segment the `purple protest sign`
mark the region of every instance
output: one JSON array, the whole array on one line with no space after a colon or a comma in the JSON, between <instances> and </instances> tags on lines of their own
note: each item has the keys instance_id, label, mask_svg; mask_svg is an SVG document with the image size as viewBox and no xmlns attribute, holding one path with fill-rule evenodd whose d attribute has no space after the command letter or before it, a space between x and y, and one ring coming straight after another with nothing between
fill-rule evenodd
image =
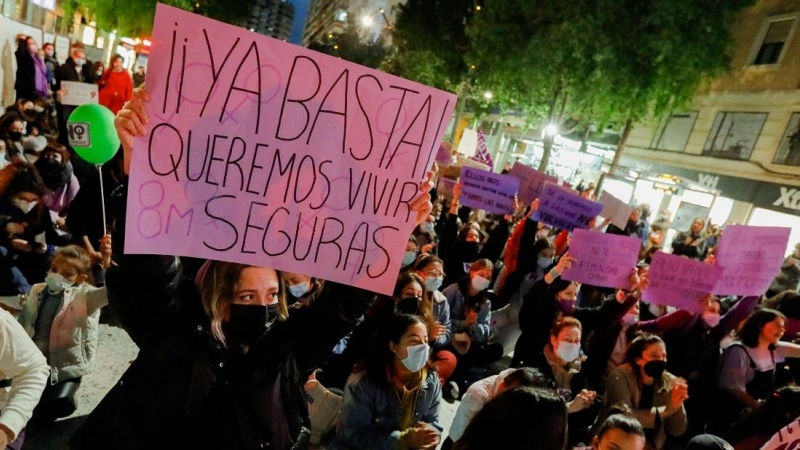
<instances>
[{"instance_id":1,"label":"purple protest sign","mask_svg":"<svg viewBox=\"0 0 800 450\"><path fill-rule=\"evenodd\" d=\"M435 158L457 98L451 94L158 3L148 69L147 136L135 140L131 164L125 249L127 253L181 255L269 267L313 276L387 294L392 293L406 244L414 225L413 200L419 193L419 184Z\"/></svg>"},{"instance_id":2,"label":"purple protest sign","mask_svg":"<svg viewBox=\"0 0 800 450\"><path fill-rule=\"evenodd\" d=\"M713 293L721 295L760 295L764 294L780 269L791 232L790 228L773 227L738 226L730 225L725 228L716 252L716 264L723 268L722 278Z\"/></svg>"},{"instance_id":3,"label":"purple protest sign","mask_svg":"<svg viewBox=\"0 0 800 450\"><path fill-rule=\"evenodd\" d=\"M667 306L672 306L689 311L699 313L703 311L704 307L701 300L713 291L722 273L722 267L658 251L654 254L648 271L649 287L643 292L643 300L650 303Z\"/></svg>"},{"instance_id":4,"label":"purple protest sign","mask_svg":"<svg viewBox=\"0 0 800 450\"><path fill-rule=\"evenodd\" d=\"M453 155L453 150L452 145L446 142L442 142L440 145L435 158L436 163L441 167L445 167L449 166L454 163L455 158Z\"/></svg>"},{"instance_id":5,"label":"purple protest sign","mask_svg":"<svg viewBox=\"0 0 800 450\"><path fill-rule=\"evenodd\" d=\"M469 167L462 167L460 176L461 190L460 203L465 206L480 209L488 212L502 214L511 214L515 213L514 199L519 187L519 179L506 175L496 174L492 172Z\"/></svg>"},{"instance_id":6,"label":"purple protest sign","mask_svg":"<svg viewBox=\"0 0 800 450\"><path fill-rule=\"evenodd\" d=\"M571 231L575 229L589 229L589 222L597 216L603 208L602 204L581 197L560 186L547 182L544 187L540 201L539 207L532 217L535 220L543 222L554 227Z\"/></svg>"},{"instance_id":7,"label":"purple protest sign","mask_svg":"<svg viewBox=\"0 0 800 450\"><path fill-rule=\"evenodd\" d=\"M521 202L528 204L534 200L541 197L542 191L546 182L554 184L558 184L558 179L517 162L516 162L508 174L520 179L520 187L518 197Z\"/></svg>"},{"instance_id":8,"label":"purple protest sign","mask_svg":"<svg viewBox=\"0 0 800 450\"><path fill-rule=\"evenodd\" d=\"M561 275L564 279L597 286L619 288L629 288L629 278L637 263L641 246L641 240L637 238L589 231L580 229L576 229L570 242L569 255L577 261Z\"/></svg>"},{"instance_id":9,"label":"purple protest sign","mask_svg":"<svg viewBox=\"0 0 800 450\"><path fill-rule=\"evenodd\" d=\"M440 177L437 184L437 194L446 198L451 199L454 193L454 186L456 185L456 181L445 177Z\"/></svg>"}]
</instances>

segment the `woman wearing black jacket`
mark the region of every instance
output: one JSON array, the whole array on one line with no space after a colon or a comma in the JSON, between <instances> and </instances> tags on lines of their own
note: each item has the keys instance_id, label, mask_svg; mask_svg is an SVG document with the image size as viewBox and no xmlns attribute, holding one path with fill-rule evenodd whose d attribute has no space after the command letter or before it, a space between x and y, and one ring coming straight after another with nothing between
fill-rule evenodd
<instances>
[{"instance_id":1,"label":"woman wearing black jacket","mask_svg":"<svg viewBox=\"0 0 800 450\"><path fill-rule=\"evenodd\" d=\"M575 260L565 253L554 268L532 287L525 296L519 313L519 322L522 333L517 342L511 367L529 366L548 341L550 328L560 316L573 316L581 322L585 335L589 334L594 330L609 326L618 321L638 300L641 294L641 289L646 283L646 279L632 279L633 283L632 293L621 301L617 299L605 301L600 307L576 307L578 284L559 278L561 273L569 267Z\"/></svg>"},{"instance_id":2,"label":"woman wearing black jacket","mask_svg":"<svg viewBox=\"0 0 800 450\"><path fill-rule=\"evenodd\" d=\"M17 39L17 49L15 52L17 66L15 86L17 100L22 99L33 101L41 97L49 97L49 83L47 77L47 69L43 61L38 54L38 47L34 39L28 36L24 36Z\"/></svg>"},{"instance_id":3,"label":"woman wearing black jacket","mask_svg":"<svg viewBox=\"0 0 800 450\"><path fill-rule=\"evenodd\" d=\"M125 192L123 188L113 203L118 206L114 230L118 255L117 266L109 270L107 280L110 311L140 349L138 357L70 440L71 448L86 449L194 448L205 449L299 448L306 440L308 422L301 373L304 369L296 364L302 354L315 350L297 344L303 334L312 333L326 322L338 320L338 316L324 313L319 300L298 316L288 311L283 280L274 269L213 261L198 275L199 291L192 281L182 277L180 260L175 256L124 255ZM138 91L115 120L123 145L127 173L133 138L146 135L142 124L142 101L148 98L144 91ZM429 196L425 193L418 196L411 209L424 217L430 209ZM429 182L420 186L427 191Z\"/></svg>"}]
</instances>

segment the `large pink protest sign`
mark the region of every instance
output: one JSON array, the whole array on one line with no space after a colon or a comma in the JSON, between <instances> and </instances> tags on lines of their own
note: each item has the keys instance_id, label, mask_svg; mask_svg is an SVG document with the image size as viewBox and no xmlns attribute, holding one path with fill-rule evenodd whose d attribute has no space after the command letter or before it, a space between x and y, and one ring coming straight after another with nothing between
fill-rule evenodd
<instances>
[{"instance_id":1,"label":"large pink protest sign","mask_svg":"<svg viewBox=\"0 0 800 450\"><path fill-rule=\"evenodd\" d=\"M520 186L518 196L521 202L528 204L541 196L545 183L549 182L553 184L558 184L558 179L517 162L516 162L508 174L520 179Z\"/></svg>"},{"instance_id":2,"label":"large pink protest sign","mask_svg":"<svg viewBox=\"0 0 800 450\"><path fill-rule=\"evenodd\" d=\"M544 186L538 210L532 215L533 220L541 221L554 227L571 231L575 229L588 229L591 220L595 218L603 208L603 204L579 197L572 193L570 189L547 182Z\"/></svg>"},{"instance_id":3,"label":"large pink protest sign","mask_svg":"<svg viewBox=\"0 0 800 450\"><path fill-rule=\"evenodd\" d=\"M629 279L632 271L636 266L641 246L641 240L633 237L608 234L579 229L575 229L568 253L577 260L570 268L565 270L561 277L567 280L603 287L628 288L630 284Z\"/></svg>"},{"instance_id":4,"label":"large pink protest sign","mask_svg":"<svg viewBox=\"0 0 800 450\"><path fill-rule=\"evenodd\" d=\"M692 312L702 312L704 308L702 301L708 294L712 293L722 273L722 267L659 251L654 254L648 272L649 287L643 291L643 299L650 303L667 306L672 306Z\"/></svg>"},{"instance_id":5,"label":"large pink protest sign","mask_svg":"<svg viewBox=\"0 0 800 450\"><path fill-rule=\"evenodd\" d=\"M736 226L731 225L725 228L716 253L716 263L723 268L722 277L715 290L715 294L726 295L761 295L766 292L770 284L777 274L784 259L784 255L791 232L790 228L773 227Z\"/></svg>"},{"instance_id":6,"label":"large pink protest sign","mask_svg":"<svg viewBox=\"0 0 800 450\"><path fill-rule=\"evenodd\" d=\"M490 171L465 166L461 168L460 181L462 186L460 200L462 205L479 209L492 213L505 214L513 214L515 210L515 198L519 185L519 179L508 175L496 174Z\"/></svg>"},{"instance_id":7,"label":"large pink protest sign","mask_svg":"<svg viewBox=\"0 0 800 450\"><path fill-rule=\"evenodd\" d=\"M388 294L392 292L414 218L409 206L419 192L419 184L432 163L456 101L453 95L161 4L157 6L148 75L148 136L135 141L129 191L126 251L132 253L175 254L265 266L319 277Z\"/></svg>"},{"instance_id":8,"label":"large pink protest sign","mask_svg":"<svg viewBox=\"0 0 800 450\"><path fill-rule=\"evenodd\" d=\"M765 444L759 450L796 450L800 449L800 418L798 418L780 430Z\"/></svg>"}]
</instances>

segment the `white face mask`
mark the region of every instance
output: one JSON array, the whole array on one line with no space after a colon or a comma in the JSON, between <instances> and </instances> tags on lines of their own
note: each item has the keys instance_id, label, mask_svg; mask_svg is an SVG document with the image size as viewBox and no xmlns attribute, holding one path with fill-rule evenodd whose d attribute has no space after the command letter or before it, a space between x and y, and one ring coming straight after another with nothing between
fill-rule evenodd
<instances>
[{"instance_id":1,"label":"white face mask","mask_svg":"<svg viewBox=\"0 0 800 450\"><path fill-rule=\"evenodd\" d=\"M38 202L36 201L29 202L29 201L17 198L12 200L12 203L25 214L27 214L36 206Z\"/></svg>"},{"instance_id":2,"label":"white face mask","mask_svg":"<svg viewBox=\"0 0 800 450\"><path fill-rule=\"evenodd\" d=\"M558 347L556 351L557 356L564 362L569 363L577 359L580 353L580 344L576 343L571 343L561 341L563 342L559 342Z\"/></svg>"},{"instance_id":3,"label":"white face mask","mask_svg":"<svg viewBox=\"0 0 800 450\"><path fill-rule=\"evenodd\" d=\"M420 225L420 231L423 233L429 233L433 231L434 227L433 223L429 222L425 222Z\"/></svg>"},{"instance_id":4,"label":"white face mask","mask_svg":"<svg viewBox=\"0 0 800 450\"><path fill-rule=\"evenodd\" d=\"M714 328L719 324L720 320L720 315L717 313L709 312L705 312L701 314L701 318L706 325L710 328Z\"/></svg>"},{"instance_id":5,"label":"white face mask","mask_svg":"<svg viewBox=\"0 0 800 450\"><path fill-rule=\"evenodd\" d=\"M488 288L491 282L491 281L479 276L475 276L471 281L471 287L477 291L482 291Z\"/></svg>"},{"instance_id":6,"label":"white face mask","mask_svg":"<svg viewBox=\"0 0 800 450\"><path fill-rule=\"evenodd\" d=\"M633 313L629 313L622 317L622 324L626 326L631 326L637 323L639 319L639 318L638 314Z\"/></svg>"},{"instance_id":7,"label":"white face mask","mask_svg":"<svg viewBox=\"0 0 800 450\"><path fill-rule=\"evenodd\" d=\"M425 366L429 356L429 348L427 343L415 345L406 347L408 355L407 357L401 360L404 366L411 372L417 372Z\"/></svg>"},{"instance_id":8,"label":"white face mask","mask_svg":"<svg viewBox=\"0 0 800 450\"><path fill-rule=\"evenodd\" d=\"M441 286L443 281L443 277L427 276L425 282L427 292L432 292L438 290Z\"/></svg>"},{"instance_id":9,"label":"white face mask","mask_svg":"<svg viewBox=\"0 0 800 450\"><path fill-rule=\"evenodd\" d=\"M48 288L51 293L56 294L62 292L68 288L72 286L72 283L60 274L49 272L46 276L45 281Z\"/></svg>"},{"instance_id":10,"label":"white face mask","mask_svg":"<svg viewBox=\"0 0 800 450\"><path fill-rule=\"evenodd\" d=\"M78 58L73 60L78 67L82 67L86 62L86 60L82 58Z\"/></svg>"}]
</instances>

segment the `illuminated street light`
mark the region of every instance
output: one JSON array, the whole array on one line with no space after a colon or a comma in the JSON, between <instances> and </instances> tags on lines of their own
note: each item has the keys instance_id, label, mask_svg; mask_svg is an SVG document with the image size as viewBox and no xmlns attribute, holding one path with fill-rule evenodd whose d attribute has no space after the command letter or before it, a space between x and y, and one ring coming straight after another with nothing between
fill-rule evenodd
<instances>
[{"instance_id":1,"label":"illuminated street light","mask_svg":"<svg viewBox=\"0 0 800 450\"><path fill-rule=\"evenodd\" d=\"M366 28L372 27L374 22L371 16L364 16L359 20L361 21L361 25Z\"/></svg>"},{"instance_id":2,"label":"illuminated street light","mask_svg":"<svg viewBox=\"0 0 800 450\"><path fill-rule=\"evenodd\" d=\"M549 124L545 127L544 132L546 136L553 136L557 134L558 132L558 127L554 124Z\"/></svg>"},{"instance_id":3,"label":"illuminated street light","mask_svg":"<svg viewBox=\"0 0 800 450\"><path fill-rule=\"evenodd\" d=\"M490 100L493 98L493 94L492 93L487 91L488 92L485 92L483 96L484 96L485 99Z\"/></svg>"}]
</instances>

